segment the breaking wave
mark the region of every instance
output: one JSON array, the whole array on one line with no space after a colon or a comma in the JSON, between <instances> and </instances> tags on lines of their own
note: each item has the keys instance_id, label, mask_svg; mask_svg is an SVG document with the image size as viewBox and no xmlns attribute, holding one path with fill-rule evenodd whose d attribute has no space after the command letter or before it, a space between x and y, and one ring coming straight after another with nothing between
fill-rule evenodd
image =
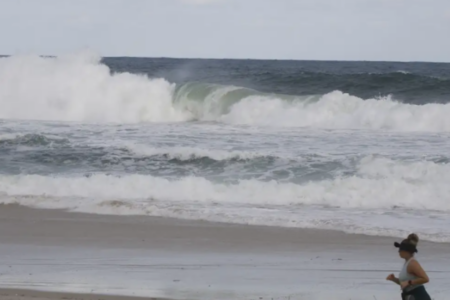
<instances>
[{"instance_id":1,"label":"breaking wave","mask_svg":"<svg viewBox=\"0 0 450 300\"><path fill-rule=\"evenodd\" d=\"M150 78L146 75L124 73L114 73L102 62L100 57L87 53L52 58L45 58L37 56L15 56L0 59L0 119L71 121L105 123L175 122L198 121L210 121L238 125L285 127L306 127L352 129L376 129L400 131L450 131L450 104L429 103L422 105L416 105L399 102L389 96L376 99L364 99L339 91L335 91L324 95L296 96L263 93L242 87L217 85L193 82L178 86L162 78ZM413 75L398 73L402 77Z\"/></svg>"}]
</instances>

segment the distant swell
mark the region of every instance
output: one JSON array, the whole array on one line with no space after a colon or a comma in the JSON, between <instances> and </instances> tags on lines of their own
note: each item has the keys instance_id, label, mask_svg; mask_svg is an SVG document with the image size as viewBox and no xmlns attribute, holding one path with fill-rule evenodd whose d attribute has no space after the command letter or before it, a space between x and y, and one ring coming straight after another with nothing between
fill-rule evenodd
<instances>
[{"instance_id":1,"label":"distant swell","mask_svg":"<svg viewBox=\"0 0 450 300\"><path fill-rule=\"evenodd\" d=\"M384 96L392 94L403 102L411 104L444 103L450 102L450 99L446 96L450 94L450 78L439 78L417 74L408 73L404 71L399 70L394 72L386 73L337 74L318 72L296 72L286 75L266 73L261 75L257 80L261 87L269 83L275 86L284 87L276 92L283 92L307 94L324 94L324 91L339 90L355 95L362 98L373 98L373 95L380 95Z\"/></svg>"},{"instance_id":2,"label":"distant swell","mask_svg":"<svg viewBox=\"0 0 450 300\"><path fill-rule=\"evenodd\" d=\"M108 67L101 63L100 57L86 54L53 58L43 58L36 56L17 56L0 59L0 119L72 121L104 123L178 122L195 121L210 121L238 125L282 127L300 127L354 129L374 129L406 131L450 131L450 104L433 104L415 105L398 102L391 96L364 99L339 91L335 91L324 95L294 96L264 93L242 87L214 85L203 83L190 83L177 87L164 79L126 73L112 73ZM448 85L449 81L396 72L391 74L373 75L354 75L353 85L367 84L365 77L378 84L388 81L400 88L407 80L410 89L423 87L441 89ZM307 84L308 79L304 76L302 83Z\"/></svg>"}]
</instances>

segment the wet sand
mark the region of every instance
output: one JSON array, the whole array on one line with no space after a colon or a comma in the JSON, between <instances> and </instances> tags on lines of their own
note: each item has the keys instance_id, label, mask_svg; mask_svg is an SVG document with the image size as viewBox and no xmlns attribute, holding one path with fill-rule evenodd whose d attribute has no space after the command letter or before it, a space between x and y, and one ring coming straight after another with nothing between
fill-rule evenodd
<instances>
[{"instance_id":1,"label":"wet sand","mask_svg":"<svg viewBox=\"0 0 450 300\"><path fill-rule=\"evenodd\" d=\"M70 213L54 210L38 210L12 205L2 205L0 209L0 276L1 299L98 299L113 300L112 296L95 296L100 295L115 295L122 299L130 296L151 297L169 299L332 299L392 299L399 296L398 287L384 280L387 275L400 269L402 263L392 245L395 238L352 235L334 231L235 225L142 216L113 216ZM445 286L450 273L450 259L449 244L443 244L421 241L419 259L430 275L431 282L428 288L434 299L445 299Z\"/></svg>"}]
</instances>

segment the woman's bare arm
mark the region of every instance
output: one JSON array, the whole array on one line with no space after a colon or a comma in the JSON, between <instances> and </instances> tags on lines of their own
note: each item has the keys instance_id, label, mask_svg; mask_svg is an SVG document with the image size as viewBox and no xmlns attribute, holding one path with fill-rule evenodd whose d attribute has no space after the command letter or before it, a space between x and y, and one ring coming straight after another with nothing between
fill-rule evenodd
<instances>
[{"instance_id":1,"label":"woman's bare arm","mask_svg":"<svg viewBox=\"0 0 450 300\"><path fill-rule=\"evenodd\" d=\"M411 284L415 285L424 284L429 282L429 278L425 271L423 269L418 261L414 260L413 260L409 263L408 268L408 273L415 275L415 276L419 278L416 279L411 281Z\"/></svg>"}]
</instances>

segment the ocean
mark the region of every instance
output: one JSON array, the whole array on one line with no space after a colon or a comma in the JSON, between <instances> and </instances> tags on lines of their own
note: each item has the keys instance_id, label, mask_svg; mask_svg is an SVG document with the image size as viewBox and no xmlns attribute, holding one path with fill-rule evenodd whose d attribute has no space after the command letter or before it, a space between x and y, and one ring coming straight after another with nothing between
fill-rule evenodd
<instances>
[{"instance_id":1,"label":"ocean","mask_svg":"<svg viewBox=\"0 0 450 300\"><path fill-rule=\"evenodd\" d=\"M224 60L149 58L103 58L91 53L79 53L55 58L24 55L0 58L0 202L47 209L55 208L96 214L145 215L254 225L328 229L373 235L402 237L411 232L417 232L423 239L438 242L450 242L450 64L432 63Z\"/></svg>"}]
</instances>

